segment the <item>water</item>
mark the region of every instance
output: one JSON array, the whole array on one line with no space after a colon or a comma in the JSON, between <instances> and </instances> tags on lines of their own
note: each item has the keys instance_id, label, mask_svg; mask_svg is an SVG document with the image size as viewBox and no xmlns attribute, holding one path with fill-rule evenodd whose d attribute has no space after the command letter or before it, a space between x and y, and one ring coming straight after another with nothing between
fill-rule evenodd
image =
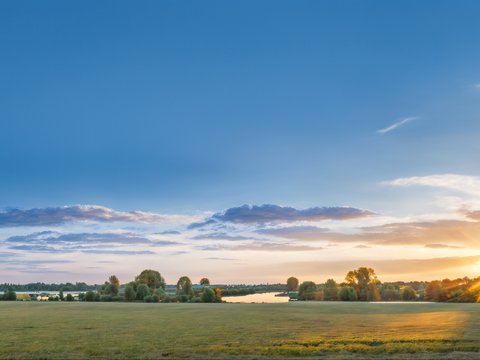
<instances>
[{"instance_id":1,"label":"water","mask_svg":"<svg viewBox=\"0 0 480 360\"><path fill-rule=\"evenodd\" d=\"M262 293L252 294L241 296L233 296L223 297L223 300L229 303L284 303L289 301L289 296L274 296L279 293L273 292L269 293Z\"/></svg>"}]
</instances>

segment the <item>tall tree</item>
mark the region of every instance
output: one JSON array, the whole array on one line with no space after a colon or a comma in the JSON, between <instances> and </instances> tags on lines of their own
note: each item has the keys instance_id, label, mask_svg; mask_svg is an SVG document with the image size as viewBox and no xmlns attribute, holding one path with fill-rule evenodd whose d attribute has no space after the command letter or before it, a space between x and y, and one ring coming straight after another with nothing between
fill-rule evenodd
<instances>
[{"instance_id":1,"label":"tall tree","mask_svg":"<svg viewBox=\"0 0 480 360\"><path fill-rule=\"evenodd\" d=\"M120 282L118 278L117 279L116 275L111 275L109 278L109 282L118 289L120 286Z\"/></svg>"},{"instance_id":2,"label":"tall tree","mask_svg":"<svg viewBox=\"0 0 480 360\"><path fill-rule=\"evenodd\" d=\"M417 300L416 299L416 291L410 286L405 286L401 288L401 296L402 300L407 301Z\"/></svg>"},{"instance_id":3,"label":"tall tree","mask_svg":"<svg viewBox=\"0 0 480 360\"><path fill-rule=\"evenodd\" d=\"M210 282L208 278L202 278L200 281L200 285L205 286L209 286L210 284Z\"/></svg>"},{"instance_id":4,"label":"tall tree","mask_svg":"<svg viewBox=\"0 0 480 360\"><path fill-rule=\"evenodd\" d=\"M425 299L431 301L439 302L447 300L447 296L446 291L443 286L441 281L430 281L425 289Z\"/></svg>"},{"instance_id":5,"label":"tall tree","mask_svg":"<svg viewBox=\"0 0 480 360\"><path fill-rule=\"evenodd\" d=\"M134 301L136 298L136 293L133 286L131 285L127 285L126 289L125 287L125 292L124 297L126 302Z\"/></svg>"},{"instance_id":6,"label":"tall tree","mask_svg":"<svg viewBox=\"0 0 480 360\"><path fill-rule=\"evenodd\" d=\"M151 295L151 289L145 284L142 283L137 286L136 295L136 299L139 300L144 300L147 296Z\"/></svg>"},{"instance_id":7,"label":"tall tree","mask_svg":"<svg viewBox=\"0 0 480 360\"><path fill-rule=\"evenodd\" d=\"M379 281L375 273L374 269L366 267L361 267L356 270L349 271L345 278L347 285L348 285L356 290L358 300L363 301L377 301L379 298L379 293L377 285Z\"/></svg>"},{"instance_id":8,"label":"tall tree","mask_svg":"<svg viewBox=\"0 0 480 360\"><path fill-rule=\"evenodd\" d=\"M288 278L286 283L288 292L292 291L296 291L298 288L299 284L299 280L295 277L294 278L293 276Z\"/></svg>"},{"instance_id":9,"label":"tall tree","mask_svg":"<svg viewBox=\"0 0 480 360\"><path fill-rule=\"evenodd\" d=\"M324 287L324 298L322 298L326 301L334 301L338 300L338 291L339 291L337 283L332 279L328 279L325 284Z\"/></svg>"},{"instance_id":10,"label":"tall tree","mask_svg":"<svg viewBox=\"0 0 480 360\"><path fill-rule=\"evenodd\" d=\"M165 281L164 279L159 272L154 270L148 269L141 271L141 273L134 280L138 282L147 285L150 289L154 290L160 288L165 289Z\"/></svg>"},{"instance_id":11,"label":"tall tree","mask_svg":"<svg viewBox=\"0 0 480 360\"><path fill-rule=\"evenodd\" d=\"M181 276L177 282L176 291L177 296L182 296L182 295L186 296L190 299L193 295L193 290L191 280L186 276Z\"/></svg>"},{"instance_id":12,"label":"tall tree","mask_svg":"<svg viewBox=\"0 0 480 360\"><path fill-rule=\"evenodd\" d=\"M311 281L305 281L299 286L298 291L298 298L301 300L314 300L315 298L315 294L317 291L317 287L315 283Z\"/></svg>"},{"instance_id":13,"label":"tall tree","mask_svg":"<svg viewBox=\"0 0 480 360\"><path fill-rule=\"evenodd\" d=\"M349 286L342 286L339 291L339 300L344 301L356 301L357 299L357 295L356 291L353 287Z\"/></svg>"}]
</instances>

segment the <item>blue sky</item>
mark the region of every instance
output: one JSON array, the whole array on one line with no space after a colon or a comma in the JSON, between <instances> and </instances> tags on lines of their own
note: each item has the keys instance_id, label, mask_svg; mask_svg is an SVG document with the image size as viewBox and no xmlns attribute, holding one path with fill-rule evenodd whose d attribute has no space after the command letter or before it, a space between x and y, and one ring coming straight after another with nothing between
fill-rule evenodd
<instances>
[{"instance_id":1,"label":"blue sky","mask_svg":"<svg viewBox=\"0 0 480 360\"><path fill-rule=\"evenodd\" d=\"M456 219L477 209L480 141L480 33L477 20L480 4L475 1L342 1L306 1L178 2L174 1L116 2L13 1L0 3L0 206L8 222L11 207L26 211L88 204L120 212L139 211L181 217L158 231L179 231L185 244L200 234L188 233L188 225L244 204L270 204L301 209L345 206L374 212L386 222ZM83 216L58 223L44 223L33 229L26 225L1 225L0 238L3 250L31 258L36 254L11 248L8 238L46 231L81 234L131 231L132 222L110 225L101 220L94 230ZM369 217L366 224L354 218L331 225L330 231L349 233L382 223ZM421 254L424 258L466 256L478 242L444 239L448 246L460 241L463 250ZM258 230L251 227L222 229L232 237L250 237ZM153 236L155 221L140 219L141 236ZM164 256L198 256L197 244L187 250L176 249ZM58 276L96 279L93 274L63 272L52 265ZM358 260L372 261L383 257L381 250L358 254ZM465 181L474 183L467 192L457 185ZM236 280L262 281L246 274ZM215 235L207 246L222 246ZM299 234L294 246L307 246ZM138 245L135 251L149 251Z\"/></svg>"}]
</instances>

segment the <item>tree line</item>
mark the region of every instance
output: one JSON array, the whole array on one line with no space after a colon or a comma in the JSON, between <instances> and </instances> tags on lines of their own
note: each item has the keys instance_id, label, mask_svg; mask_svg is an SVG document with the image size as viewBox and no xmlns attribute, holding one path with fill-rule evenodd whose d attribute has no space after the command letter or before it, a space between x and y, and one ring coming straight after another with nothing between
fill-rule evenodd
<instances>
[{"instance_id":1,"label":"tree line","mask_svg":"<svg viewBox=\"0 0 480 360\"><path fill-rule=\"evenodd\" d=\"M418 281L406 282L388 282L382 283L378 278L374 269L367 267L361 267L347 273L344 282L338 283L333 279L328 279L325 283L316 285L313 281L305 281L300 284L296 277L288 278L286 284L287 294L294 300L308 301L312 300L323 301L423 301L446 302L480 302L480 277L472 279L466 277L453 280L447 279L439 281L422 282Z\"/></svg>"},{"instance_id":2,"label":"tree line","mask_svg":"<svg viewBox=\"0 0 480 360\"><path fill-rule=\"evenodd\" d=\"M96 290L90 290L84 293L80 293L78 300L82 301L93 302L99 301L106 302L117 302L121 301L130 302L145 302L149 303L170 302L202 302L206 303L221 302L222 298L221 289L210 287L210 282L208 278L202 278L199 282L199 287L194 287L189 277L185 276L180 277L177 283L175 293L167 292L165 280L157 270L146 269L136 276L133 281L121 286L120 281L115 275L111 275L103 285L98 286ZM65 300L70 301L67 297Z\"/></svg>"},{"instance_id":3,"label":"tree line","mask_svg":"<svg viewBox=\"0 0 480 360\"><path fill-rule=\"evenodd\" d=\"M347 273L344 282L338 283L333 279L328 279L324 284L317 284L312 281L305 281L300 284L298 279L294 277L288 278L286 284L234 285L224 285L210 286L210 281L203 277L195 287L186 275L179 278L175 287L167 287L164 279L158 271L148 269L144 270L129 283L122 285L117 277L113 274L103 285L88 285L84 283L47 284L43 283L33 283L24 285L2 284L0 288L4 293L0 296L0 300L27 300L28 294L16 294L16 291L36 292L41 291L60 291L58 296L49 295L48 300L53 301L75 301L74 297L70 294L64 296L63 291L79 291L79 301L174 302L222 302L222 296L235 296L266 292L283 292L293 300L342 301L423 301L446 302L480 302L480 277L471 279L467 277L452 280L448 279L427 282L423 281L400 282L380 282L373 268L361 267Z\"/></svg>"},{"instance_id":4,"label":"tree line","mask_svg":"<svg viewBox=\"0 0 480 360\"><path fill-rule=\"evenodd\" d=\"M38 283L18 284L6 283L0 284L0 291L13 290L17 292L29 292L52 291L84 291L95 290L98 285L89 285L84 282L68 283L70 282L57 284L53 283L48 283L36 282Z\"/></svg>"}]
</instances>

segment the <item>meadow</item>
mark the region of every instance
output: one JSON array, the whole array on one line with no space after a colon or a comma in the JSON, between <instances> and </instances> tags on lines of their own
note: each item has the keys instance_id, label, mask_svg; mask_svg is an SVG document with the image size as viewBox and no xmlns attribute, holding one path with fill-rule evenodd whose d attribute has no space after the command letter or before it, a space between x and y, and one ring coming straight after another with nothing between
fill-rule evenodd
<instances>
[{"instance_id":1,"label":"meadow","mask_svg":"<svg viewBox=\"0 0 480 360\"><path fill-rule=\"evenodd\" d=\"M236 358L245 359L281 357L370 358L435 359L480 358L480 304L415 303L401 304L392 303L298 302L278 304L195 304L97 303L75 302L68 303L0 302L0 315L2 329L0 340L0 358L120 358Z\"/></svg>"}]
</instances>

